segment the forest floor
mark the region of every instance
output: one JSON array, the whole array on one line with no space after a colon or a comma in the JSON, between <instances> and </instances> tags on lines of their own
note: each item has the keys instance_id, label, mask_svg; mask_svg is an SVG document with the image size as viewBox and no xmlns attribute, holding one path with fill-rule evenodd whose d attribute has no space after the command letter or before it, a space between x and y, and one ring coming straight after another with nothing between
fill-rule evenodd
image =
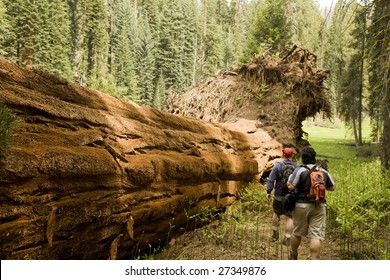
<instances>
[{"instance_id":1,"label":"forest floor","mask_svg":"<svg viewBox=\"0 0 390 280\"><path fill-rule=\"evenodd\" d=\"M160 253L152 257L158 259L177 260L254 260L258 259L269 260L288 260L289 247L284 246L282 242L284 235L285 217L281 216L280 227L280 241L276 242L272 241L271 236L272 231L271 228L272 210L268 208L265 212L260 213L251 217L242 223L243 219L238 222L232 222L233 215L227 210L222 219L214 221L200 228L185 233L171 239L169 245ZM323 243L320 258L322 260L333 260L342 259L338 244L337 235L327 231L326 239ZM306 238L302 238L298 259L307 260L310 254L309 249L309 240Z\"/></svg>"}]
</instances>

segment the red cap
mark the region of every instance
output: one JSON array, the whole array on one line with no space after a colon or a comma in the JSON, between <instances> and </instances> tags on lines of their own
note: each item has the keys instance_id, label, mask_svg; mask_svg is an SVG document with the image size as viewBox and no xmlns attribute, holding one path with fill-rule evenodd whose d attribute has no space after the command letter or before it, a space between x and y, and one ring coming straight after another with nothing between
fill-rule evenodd
<instances>
[{"instance_id":1,"label":"red cap","mask_svg":"<svg viewBox=\"0 0 390 280\"><path fill-rule=\"evenodd\" d=\"M283 151L283 155L287 157L291 157L294 153L293 149L289 148L283 148L282 153Z\"/></svg>"}]
</instances>

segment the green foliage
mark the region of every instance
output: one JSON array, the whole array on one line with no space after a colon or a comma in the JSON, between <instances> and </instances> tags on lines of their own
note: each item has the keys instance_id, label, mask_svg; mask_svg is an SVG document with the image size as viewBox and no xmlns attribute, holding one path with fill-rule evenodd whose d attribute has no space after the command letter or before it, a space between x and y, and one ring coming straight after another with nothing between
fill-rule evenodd
<instances>
[{"instance_id":1,"label":"green foliage","mask_svg":"<svg viewBox=\"0 0 390 280\"><path fill-rule=\"evenodd\" d=\"M369 28L369 40L370 50L369 54L370 62L370 87L369 108L370 114L373 120L374 126L373 134L376 141L383 140L382 151L382 164L386 169L390 169L390 148L389 144L390 140L390 117L388 113L389 111L390 95L390 81L389 77L390 69L390 59L389 55L390 45L390 32L388 27L390 12L390 6L388 1L382 0L374 0L374 9L372 17L372 23Z\"/></svg>"},{"instance_id":2,"label":"green foliage","mask_svg":"<svg viewBox=\"0 0 390 280\"><path fill-rule=\"evenodd\" d=\"M138 87L140 91L140 99L143 105L147 105L152 106L154 98L155 90L155 83L154 79L156 78L156 63L155 58L157 41L154 40L148 23L147 18L144 20L139 18L138 25L138 39L136 45L136 62L137 66L136 71L138 78Z\"/></svg>"},{"instance_id":3,"label":"green foliage","mask_svg":"<svg viewBox=\"0 0 390 280\"><path fill-rule=\"evenodd\" d=\"M337 223L335 226L347 239L342 241L346 244L346 249L361 242L369 242L372 244L384 238L386 241L389 237L388 234L383 235L381 231L387 227L386 233L390 226L389 222L390 206L388 202L390 198L390 191L388 184L390 177L390 173L383 171L379 160L365 162L349 160L344 162L336 168L332 168L332 173L336 182L337 190L329 195L328 204L334 213L333 217ZM373 245L369 246L371 254L378 258L382 258L382 254L389 254L385 247L377 247Z\"/></svg>"},{"instance_id":4,"label":"green foliage","mask_svg":"<svg viewBox=\"0 0 390 280\"><path fill-rule=\"evenodd\" d=\"M195 7L190 0L174 0L164 4L161 15L160 41L158 46L157 59L157 68L161 70L165 81L166 87L176 92L182 92L192 84L193 71L194 67L194 56L196 32ZM159 73L155 73L157 77Z\"/></svg>"},{"instance_id":5,"label":"green foliage","mask_svg":"<svg viewBox=\"0 0 390 280\"><path fill-rule=\"evenodd\" d=\"M200 41L201 39L201 51L202 57L200 61L202 69L200 75L203 78L208 76L214 74L223 67L223 59L225 54L224 35L225 26L222 24L226 20L228 20L226 4L222 1L213 0L209 1L202 1L200 13L201 16L199 26L202 26ZM224 16L224 21L220 18Z\"/></svg>"},{"instance_id":6,"label":"green foliage","mask_svg":"<svg viewBox=\"0 0 390 280\"><path fill-rule=\"evenodd\" d=\"M361 123L363 112L363 101L365 77L365 70L364 65L365 65L366 41L367 34L366 29L367 16L365 10L360 7L356 9L354 21L356 26L351 30L353 39L349 44L351 48L355 50L352 55L347 67L342 73L342 80L339 94L341 95L339 112L345 119L346 123L351 124L351 125L355 131L355 141L358 145L362 145L361 132Z\"/></svg>"},{"instance_id":7,"label":"green foliage","mask_svg":"<svg viewBox=\"0 0 390 280\"><path fill-rule=\"evenodd\" d=\"M12 142L12 131L19 122L18 118L15 115L12 111L3 104L0 103L0 157L4 156L7 149L11 146Z\"/></svg>"},{"instance_id":8,"label":"green foliage","mask_svg":"<svg viewBox=\"0 0 390 280\"><path fill-rule=\"evenodd\" d=\"M273 53L280 52L284 46L291 42L292 34L291 24L286 16L287 12L286 2L283 0L265 0L262 6L261 5L251 30L245 53L248 58L253 54L257 54L269 50Z\"/></svg>"},{"instance_id":9,"label":"green foliage","mask_svg":"<svg viewBox=\"0 0 390 280\"><path fill-rule=\"evenodd\" d=\"M354 51L349 44L353 39L350 31L353 29L355 24L352 20L356 6L352 4L348 5L345 5L344 1L338 1L336 4L330 27L327 31L322 30L322 35L326 40L324 55L321 59L323 66L331 70L331 78L327 83L330 88L330 94L332 95L333 105L337 111L340 106L341 94L340 92L342 77L344 70L347 66L349 64L350 58Z\"/></svg>"},{"instance_id":10,"label":"green foliage","mask_svg":"<svg viewBox=\"0 0 390 280\"><path fill-rule=\"evenodd\" d=\"M113 8L113 12L114 16L111 20L112 24L112 42L111 65L111 72L118 87L125 89L119 93L119 96L137 103L140 103L140 90L138 83L139 78L136 73L136 69L135 52L132 50L136 49L135 45L136 37L136 23L133 17L133 11L131 6L129 0L120 0Z\"/></svg>"},{"instance_id":11,"label":"green foliage","mask_svg":"<svg viewBox=\"0 0 390 280\"><path fill-rule=\"evenodd\" d=\"M4 51L7 56L13 58L20 64L25 65L34 66L59 75L66 78L71 78L70 57L70 22L68 16L69 11L67 5L64 1L56 0L32 1L13 1L5 0L6 11L5 18L8 24L8 30L3 43Z\"/></svg>"},{"instance_id":12,"label":"green foliage","mask_svg":"<svg viewBox=\"0 0 390 280\"><path fill-rule=\"evenodd\" d=\"M126 93L127 89L126 87L122 87L117 85L113 76L111 75L107 75L104 79L102 78L94 79L90 81L90 87L101 91L118 98L122 98L126 99Z\"/></svg>"},{"instance_id":13,"label":"green foliage","mask_svg":"<svg viewBox=\"0 0 390 280\"><path fill-rule=\"evenodd\" d=\"M390 210L390 206L387 202L390 196L390 190L386 186L386 182L389 178L388 174L382 172L378 161L363 162L348 160L339 165L338 168L333 170L332 174L337 182L338 188L337 192L330 194L329 204L337 213L337 219L343 231L353 231L356 226L360 230L353 234L360 234L367 230L371 231L377 227L384 216L386 216Z\"/></svg>"},{"instance_id":14,"label":"green foliage","mask_svg":"<svg viewBox=\"0 0 390 280\"><path fill-rule=\"evenodd\" d=\"M6 16L6 10L3 0L0 0L0 46L5 44L5 43L10 35L10 25L7 17ZM6 53L5 51L0 48L0 55L5 55Z\"/></svg>"},{"instance_id":15,"label":"green foliage","mask_svg":"<svg viewBox=\"0 0 390 280\"><path fill-rule=\"evenodd\" d=\"M263 188L262 188L257 184L251 183L245 188L239 192L238 197L240 204L241 210L244 212L260 213L266 211L266 206L268 202L267 202L265 193Z\"/></svg>"},{"instance_id":16,"label":"green foliage","mask_svg":"<svg viewBox=\"0 0 390 280\"><path fill-rule=\"evenodd\" d=\"M269 92L269 88L267 84L263 83L260 86L260 88L259 93L255 96L260 100Z\"/></svg>"},{"instance_id":17,"label":"green foliage","mask_svg":"<svg viewBox=\"0 0 390 280\"><path fill-rule=\"evenodd\" d=\"M38 39L35 45L36 51L34 57L34 66L69 79L72 77L70 63L70 22L68 16L69 10L67 4L60 0L52 0L50 1L41 1L42 5L39 9L40 13L40 19L37 27Z\"/></svg>"},{"instance_id":18,"label":"green foliage","mask_svg":"<svg viewBox=\"0 0 390 280\"><path fill-rule=\"evenodd\" d=\"M76 81L83 85L87 85L92 81L105 78L108 73L109 41L109 35L107 31L109 26L108 17L108 11L104 0L69 0L68 3L70 12L71 40L72 45L71 54L72 69L73 75Z\"/></svg>"},{"instance_id":19,"label":"green foliage","mask_svg":"<svg viewBox=\"0 0 390 280\"><path fill-rule=\"evenodd\" d=\"M85 24L85 35L83 49L87 55L87 70L90 78L95 79L104 78L107 72L107 64L106 64L108 53L108 46L109 40L107 31L108 27L108 16L104 0L85 0L85 21L82 23Z\"/></svg>"},{"instance_id":20,"label":"green foliage","mask_svg":"<svg viewBox=\"0 0 390 280\"><path fill-rule=\"evenodd\" d=\"M153 107L160 110L163 109L162 104L163 104L163 100L165 100L166 96L166 88L164 80L164 78L161 72L160 73L160 74L156 88L156 91L154 95L153 103Z\"/></svg>"},{"instance_id":21,"label":"green foliage","mask_svg":"<svg viewBox=\"0 0 390 280\"><path fill-rule=\"evenodd\" d=\"M320 54L321 34L321 29L324 25L324 19L322 18L318 9L316 9L315 2L312 0L296 0L292 1L288 1L290 6L286 15L291 26L292 30L292 36L291 40L297 45L309 50L316 54Z\"/></svg>"},{"instance_id":22,"label":"green foliage","mask_svg":"<svg viewBox=\"0 0 390 280\"><path fill-rule=\"evenodd\" d=\"M200 213L198 213L187 218L190 220L194 220L196 225L199 226L201 226L207 224L216 219L220 216L220 210L216 208L211 208L207 206L202 208Z\"/></svg>"}]
</instances>

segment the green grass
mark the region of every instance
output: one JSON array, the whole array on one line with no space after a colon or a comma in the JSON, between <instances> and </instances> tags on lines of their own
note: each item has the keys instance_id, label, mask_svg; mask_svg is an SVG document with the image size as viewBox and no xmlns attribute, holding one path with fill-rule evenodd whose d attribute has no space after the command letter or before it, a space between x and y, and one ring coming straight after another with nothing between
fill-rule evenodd
<instances>
[{"instance_id":1,"label":"green grass","mask_svg":"<svg viewBox=\"0 0 390 280\"><path fill-rule=\"evenodd\" d=\"M313 125L307 122L304 123L303 129L307 134L305 139L313 146L317 153L319 158L327 158L331 161L336 161L339 159L357 159L361 155L371 155L376 153L372 151L376 147L369 147L369 145L365 145L356 149L354 137L351 130L339 121L335 121L332 123L322 124L322 126ZM370 127L369 122L365 121L363 127L363 140L365 143L369 143Z\"/></svg>"}]
</instances>

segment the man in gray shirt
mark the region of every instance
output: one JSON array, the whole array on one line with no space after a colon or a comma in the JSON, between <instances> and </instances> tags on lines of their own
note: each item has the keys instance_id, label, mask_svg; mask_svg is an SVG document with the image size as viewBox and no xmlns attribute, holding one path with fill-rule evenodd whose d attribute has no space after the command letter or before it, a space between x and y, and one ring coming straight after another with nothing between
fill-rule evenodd
<instances>
[{"instance_id":1,"label":"man in gray shirt","mask_svg":"<svg viewBox=\"0 0 390 280\"><path fill-rule=\"evenodd\" d=\"M294 223L294 227L290 242L290 248L289 259L294 260L298 259L298 248L300 245L302 236L307 236L310 240L310 259L318 259L319 257L321 247L321 243L325 238L326 212L326 201L319 202L314 202L309 196L311 183L310 174L310 170L322 171L323 173L326 190L331 191L335 190L335 183L331 176L326 170L316 166L316 151L311 147L305 147L302 151L302 161L303 165L295 170L288 180L288 186L290 190L297 192L297 199L295 207L292 213Z\"/></svg>"}]
</instances>

